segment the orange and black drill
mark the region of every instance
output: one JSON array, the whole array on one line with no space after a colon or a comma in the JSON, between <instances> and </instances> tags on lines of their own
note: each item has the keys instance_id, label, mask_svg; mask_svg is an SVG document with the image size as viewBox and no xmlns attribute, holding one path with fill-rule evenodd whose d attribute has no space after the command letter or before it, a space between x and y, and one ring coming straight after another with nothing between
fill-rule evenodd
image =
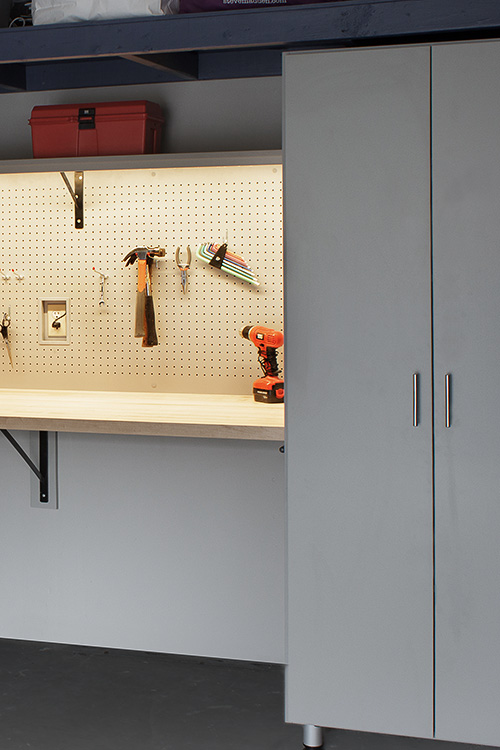
<instances>
[{"instance_id":1,"label":"orange and black drill","mask_svg":"<svg viewBox=\"0 0 500 750\"><path fill-rule=\"evenodd\" d=\"M282 403L284 399L284 380L280 376L280 371L278 367L276 353L278 348L284 344L284 336L282 332L262 326L244 326L240 332L242 337L251 341L256 345L259 351L258 360L264 373L264 377L257 379L253 384L254 401L269 403Z\"/></svg>"}]
</instances>

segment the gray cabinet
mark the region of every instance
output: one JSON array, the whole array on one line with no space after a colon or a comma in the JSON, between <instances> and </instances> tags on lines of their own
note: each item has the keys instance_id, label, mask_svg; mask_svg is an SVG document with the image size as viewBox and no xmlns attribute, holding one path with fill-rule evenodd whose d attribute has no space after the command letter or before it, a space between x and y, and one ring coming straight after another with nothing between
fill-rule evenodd
<instances>
[{"instance_id":1,"label":"gray cabinet","mask_svg":"<svg viewBox=\"0 0 500 750\"><path fill-rule=\"evenodd\" d=\"M429 156L428 104L429 100L428 49L376 50L289 55L285 63L285 238L287 437L289 551L287 717L288 721L382 732L405 732L426 737L432 734L433 605L432 536L431 398ZM417 374L419 425L413 426L413 374Z\"/></svg>"},{"instance_id":2,"label":"gray cabinet","mask_svg":"<svg viewBox=\"0 0 500 750\"><path fill-rule=\"evenodd\" d=\"M499 42L439 46L433 50L433 106L434 282L436 509L436 737L500 746L500 415L500 46ZM446 428L444 418L445 403L444 376L451 374L450 428Z\"/></svg>"},{"instance_id":3,"label":"gray cabinet","mask_svg":"<svg viewBox=\"0 0 500 750\"><path fill-rule=\"evenodd\" d=\"M500 420L497 414L500 344L500 151L498 147L500 47L497 43L466 44L299 53L285 55L285 277L288 510L288 652L286 710L289 722L499 745L500 648L496 634L500 626L500 546L495 542L500 520ZM449 427L445 427L445 410L449 401Z\"/></svg>"}]
</instances>

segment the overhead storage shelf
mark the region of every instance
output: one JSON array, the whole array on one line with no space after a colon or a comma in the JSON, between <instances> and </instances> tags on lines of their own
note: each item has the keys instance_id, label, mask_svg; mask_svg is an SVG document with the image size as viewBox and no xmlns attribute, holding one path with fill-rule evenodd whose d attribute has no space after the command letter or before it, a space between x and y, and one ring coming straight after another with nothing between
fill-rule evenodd
<instances>
[{"instance_id":1,"label":"overhead storage shelf","mask_svg":"<svg viewBox=\"0 0 500 750\"><path fill-rule=\"evenodd\" d=\"M0 92L25 91L146 83L281 75L281 53L287 50L383 43L396 40L493 37L498 35L500 28L500 4L494 0L339 0L331 3L143 18L5 29L0 29Z\"/></svg>"}]
</instances>

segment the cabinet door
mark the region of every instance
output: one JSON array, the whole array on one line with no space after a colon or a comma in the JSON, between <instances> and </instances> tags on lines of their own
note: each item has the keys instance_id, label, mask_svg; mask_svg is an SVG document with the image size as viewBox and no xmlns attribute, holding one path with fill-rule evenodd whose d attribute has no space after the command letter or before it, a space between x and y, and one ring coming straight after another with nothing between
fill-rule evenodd
<instances>
[{"instance_id":1,"label":"cabinet door","mask_svg":"<svg viewBox=\"0 0 500 750\"><path fill-rule=\"evenodd\" d=\"M287 721L429 737L432 733L433 621L431 421L429 165L429 48L406 48L288 54L285 58L285 271L286 320L285 369L289 528L288 653L286 701ZM413 427L413 374L418 373L419 425Z\"/></svg>"},{"instance_id":2,"label":"cabinet door","mask_svg":"<svg viewBox=\"0 0 500 750\"><path fill-rule=\"evenodd\" d=\"M500 265L500 45L496 42L436 46L433 51L433 186L435 338L436 438L436 734L438 738L500 746ZM448 429L444 421L445 400L444 377L451 373L451 423Z\"/></svg>"}]
</instances>

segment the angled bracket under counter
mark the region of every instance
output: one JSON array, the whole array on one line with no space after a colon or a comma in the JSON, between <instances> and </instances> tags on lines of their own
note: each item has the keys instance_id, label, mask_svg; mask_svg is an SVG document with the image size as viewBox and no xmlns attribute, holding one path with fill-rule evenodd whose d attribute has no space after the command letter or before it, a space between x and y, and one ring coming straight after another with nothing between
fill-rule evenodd
<instances>
[{"instance_id":1,"label":"angled bracket under counter","mask_svg":"<svg viewBox=\"0 0 500 750\"><path fill-rule=\"evenodd\" d=\"M0 431L24 461L31 471L31 507L58 508L57 473L57 434L41 430L31 433L29 454L8 429L0 429ZM33 459L33 455L37 455L38 466Z\"/></svg>"}]
</instances>

